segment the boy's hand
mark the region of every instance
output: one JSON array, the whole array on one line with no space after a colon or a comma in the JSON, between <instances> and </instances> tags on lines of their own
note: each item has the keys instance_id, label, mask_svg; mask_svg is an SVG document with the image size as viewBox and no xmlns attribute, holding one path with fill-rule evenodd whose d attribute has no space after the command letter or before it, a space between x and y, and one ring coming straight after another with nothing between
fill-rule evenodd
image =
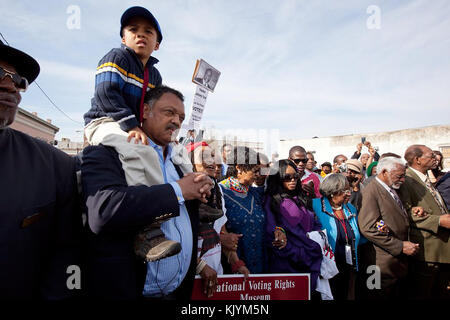
<instances>
[{"instance_id":1,"label":"boy's hand","mask_svg":"<svg viewBox=\"0 0 450 320\"><path fill-rule=\"evenodd\" d=\"M138 127L136 127L128 131L129 134L127 140L129 143L133 137L135 140L135 144L137 144L141 141L143 145L149 145L147 135Z\"/></svg>"}]
</instances>

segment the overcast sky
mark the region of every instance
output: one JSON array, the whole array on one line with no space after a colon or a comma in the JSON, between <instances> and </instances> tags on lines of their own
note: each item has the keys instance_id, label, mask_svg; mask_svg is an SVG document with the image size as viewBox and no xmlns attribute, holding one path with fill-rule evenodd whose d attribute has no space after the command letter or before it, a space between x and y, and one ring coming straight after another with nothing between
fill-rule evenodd
<instances>
[{"instance_id":1,"label":"overcast sky","mask_svg":"<svg viewBox=\"0 0 450 320\"><path fill-rule=\"evenodd\" d=\"M60 129L57 138L67 137L82 141L83 115L89 108L94 88L94 74L98 62L111 48L120 46L120 17L124 10L133 5L142 5L149 9L160 22L164 39L154 56L161 61L156 65L163 77L163 83L178 89L185 95L186 114L190 113L195 87L191 80L196 60L201 58L222 72L214 93L209 94L203 118L203 125L221 130L234 130L248 128L259 130L279 130L281 139L304 138L385 131L450 123L450 0L387 1L365 0L344 1L260 0L238 1L175 0L155 1L63 1L22 1L0 0L0 31L11 45L32 55L42 66L37 81L54 102L75 121L71 120L55 109L34 84L23 96L21 107L36 112L44 119L50 118ZM79 9L79 29L68 28L67 23L73 27L74 11L70 11L72 5Z\"/></svg>"}]
</instances>

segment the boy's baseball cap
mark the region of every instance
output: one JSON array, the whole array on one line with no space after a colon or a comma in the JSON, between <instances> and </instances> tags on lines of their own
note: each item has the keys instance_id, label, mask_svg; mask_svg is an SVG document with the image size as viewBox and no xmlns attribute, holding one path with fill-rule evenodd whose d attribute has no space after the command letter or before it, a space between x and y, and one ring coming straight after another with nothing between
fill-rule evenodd
<instances>
[{"instance_id":1,"label":"boy's baseball cap","mask_svg":"<svg viewBox=\"0 0 450 320\"><path fill-rule=\"evenodd\" d=\"M123 14L121 18L121 23L120 36L122 37L123 28L126 26L131 18L138 16L142 17L151 22L151 23L155 28L158 34L158 42L161 43L163 37L159 23L149 10L139 6L135 6L127 9Z\"/></svg>"}]
</instances>

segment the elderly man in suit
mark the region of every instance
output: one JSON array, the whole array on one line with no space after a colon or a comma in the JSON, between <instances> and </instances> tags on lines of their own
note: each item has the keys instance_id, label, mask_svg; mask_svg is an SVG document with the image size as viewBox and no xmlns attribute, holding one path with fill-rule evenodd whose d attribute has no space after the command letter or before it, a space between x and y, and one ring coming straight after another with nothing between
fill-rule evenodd
<instances>
[{"instance_id":1,"label":"elderly man in suit","mask_svg":"<svg viewBox=\"0 0 450 320\"><path fill-rule=\"evenodd\" d=\"M406 210L410 213L411 222L410 239L420 245L419 251L415 258L410 261L410 281L411 287L409 291L415 298L450 298L450 244L449 240L450 234L450 215L441 196L431 183L426 172L433 167L435 155L432 150L424 145L411 145L406 151L404 156L409 166L406 172L405 182L400 189L400 197ZM424 217L416 217L411 214L411 207L421 206L428 215Z\"/></svg>"},{"instance_id":2,"label":"elderly man in suit","mask_svg":"<svg viewBox=\"0 0 450 320\"><path fill-rule=\"evenodd\" d=\"M402 204L396 190L398 190L405 180L405 166L402 160L394 157L382 158L378 164L378 172L374 182L368 185L362 192L362 207L359 214L358 220L361 233L370 241L364 247L361 258L365 265L375 265L380 268L381 276L381 290L368 290L368 297L375 298L400 298L405 288L404 283L408 270L408 261L407 257L416 254L419 249L419 245L408 241L409 227L409 216ZM380 230L380 224L387 225L386 231ZM414 212L421 211L417 207Z\"/></svg>"}]
</instances>

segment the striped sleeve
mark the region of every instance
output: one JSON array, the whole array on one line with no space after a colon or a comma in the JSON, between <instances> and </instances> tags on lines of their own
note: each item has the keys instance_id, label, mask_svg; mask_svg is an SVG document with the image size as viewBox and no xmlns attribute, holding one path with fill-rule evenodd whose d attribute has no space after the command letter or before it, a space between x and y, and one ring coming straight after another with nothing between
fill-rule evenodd
<instances>
[{"instance_id":1,"label":"striped sleeve","mask_svg":"<svg viewBox=\"0 0 450 320\"><path fill-rule=\"evenodd\" d=\"M107 116L112 118L120 124L121 129L128 132L131 129L138 126L138 120L132 110L132 107L127 104L124 98L124 92L128 74L127 71L129 68L127 60L122 57L117 51L112 50L101 60L97 69L95 81L95 98L99 106Z\"/></svg>"}]
</instances>

